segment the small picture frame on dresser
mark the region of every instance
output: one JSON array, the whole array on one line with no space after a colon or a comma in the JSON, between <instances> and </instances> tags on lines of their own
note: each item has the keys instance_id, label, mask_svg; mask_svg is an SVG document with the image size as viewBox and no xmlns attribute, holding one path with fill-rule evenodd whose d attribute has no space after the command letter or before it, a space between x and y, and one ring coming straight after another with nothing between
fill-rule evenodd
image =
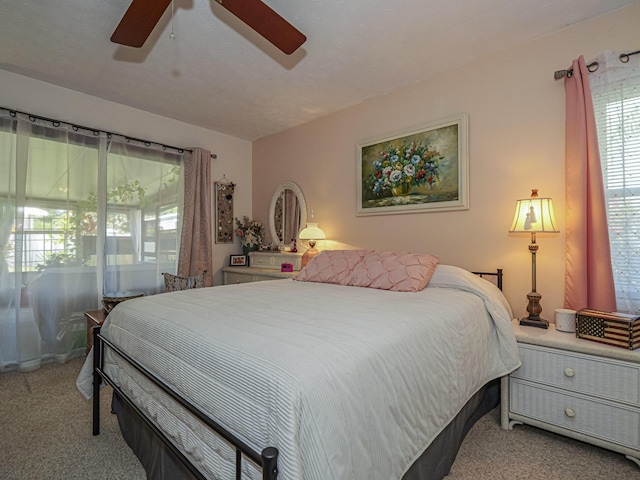
<instances>
[{"instance_id":1,"label":"small picture frame on dresser","mask_svg":"<svg viewBox=\"0 0 640 480\"><path fill-rule=\"evenodd\" d=\"M242 254L238 254L234 255L230 255L229 266L247 266L247 256Z\"/></svg>"}]
</instances>

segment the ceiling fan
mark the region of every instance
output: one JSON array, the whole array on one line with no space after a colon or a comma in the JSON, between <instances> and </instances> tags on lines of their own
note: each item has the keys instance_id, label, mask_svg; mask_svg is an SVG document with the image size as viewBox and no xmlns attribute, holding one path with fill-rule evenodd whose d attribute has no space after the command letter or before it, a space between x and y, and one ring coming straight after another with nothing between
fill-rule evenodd
<instances>
[{"instance_id":1,"label":"ceiling fan","mask_svg":"<svg viewBox=\"0 0 640 480\"><path fill-rule=\"evenodd\" d=\"M291 54L306 41L306 36L299 31L273 10L260 0L215 0L221 5L286 54ZM142 46L165 11L170 4L172 0L133 0L131 4L111 37L111 42L138 48Z\"/></svg>"}]
</instances>

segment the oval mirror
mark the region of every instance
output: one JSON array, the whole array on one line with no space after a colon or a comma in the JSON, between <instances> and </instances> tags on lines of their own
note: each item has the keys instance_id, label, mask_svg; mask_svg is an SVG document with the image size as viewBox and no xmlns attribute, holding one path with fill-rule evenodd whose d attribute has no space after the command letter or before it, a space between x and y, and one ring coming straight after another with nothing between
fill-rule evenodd
<instances>
[{"instance_id":1,"label":"oval mirror","mask_svg":"<svg viewBox=\"0 0 640 480\"><path fill-rule=\"evenodd\" d=\"M269 226L271 238L273 243L278 245L283 244L287 245L298 239L298 235L301 229L306 226L307 216L306 202L301 190L298 185L290 181L285 181L277 187L272 197L269 212Z\"/></svg>"}]
</instances>

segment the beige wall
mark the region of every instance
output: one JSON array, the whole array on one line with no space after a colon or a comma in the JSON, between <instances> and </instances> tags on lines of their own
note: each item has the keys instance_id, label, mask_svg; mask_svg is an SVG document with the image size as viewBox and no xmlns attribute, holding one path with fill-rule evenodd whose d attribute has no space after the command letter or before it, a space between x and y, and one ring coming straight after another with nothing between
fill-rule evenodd
<instances>
[{"instance_id":1,"label":"beige wall","mask_svg":"<svg viewBox=\"0 0 640 480\"><path fill-rule=\"evenodd\" d=\"M14 109L46 117L120 133L139 138L177 146L201 146L218 155L212 164L212 178L215 182L223 176L237 184L234 206L235 216L251 215L252 194L251 181L252 150L251 143L240 139L112 102L5 71L0 69L0 106ZM222 276L219 269L228 263L228 255L242 251L237 238L234 244L214 244L214 282L218 284L222 283Z\"/></svg>"},{"instance_id":2,"label":"beige wall","mask_svg":"<svg viewBox=\"0 0 640 480\"><path fill-rule=\"evenodd\" d=\"M353 246L439 254L441 262L471 269L491 269L502 267L505 271L505 292L516 315L525 315L526 295L531 287L531 258L528 250L529 236L508 235L516 200L529 196L531 188L539 188L541 196L553 197L560 230L564 228L564 90L562 81L554 81L552 72L569 66L574 58L583 53L587 62L604 50L634 51L639 48L640 4L580 24L468 65L400 91L374 99L306 125L255 141L253 148L253 217L267 221L269 201L275 187L284 180L296 181L304 193L309 211L314 210L317 221L330 239ZM470 206L467 211L356 217L356 145L362 140L436 121L464 112L469 114ZM539 235L537 291L542 294L543 317L553 320L553 309L562 307L564 291L564 233L557 235Z\"/></svg>"}]
</instances>

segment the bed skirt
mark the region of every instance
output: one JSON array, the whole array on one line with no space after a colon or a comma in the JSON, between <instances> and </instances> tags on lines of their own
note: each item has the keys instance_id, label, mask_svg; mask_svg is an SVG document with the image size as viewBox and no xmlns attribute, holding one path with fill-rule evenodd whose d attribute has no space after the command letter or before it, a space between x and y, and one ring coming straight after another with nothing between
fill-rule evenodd
<instances>
[{"instance_id":1,"label":"bed skirt","mask_svg":"<svg viewBox=\"0 0 640 480\"><path fill-rule=\"evenodd\" d=\"M500 379L490 382L477 392L453 420L436 438L427 449L409 469L401 480L440 480L448 474L466 434L479 419L499 405L500 397ZM116 414L124 439L139 459L147 473L147 478L151 480L170 480L181 479L190 480L195 478L189 470L164 444L138 415L114 392L112 400L112 413Z\"/></svg>"}]
</instances>

